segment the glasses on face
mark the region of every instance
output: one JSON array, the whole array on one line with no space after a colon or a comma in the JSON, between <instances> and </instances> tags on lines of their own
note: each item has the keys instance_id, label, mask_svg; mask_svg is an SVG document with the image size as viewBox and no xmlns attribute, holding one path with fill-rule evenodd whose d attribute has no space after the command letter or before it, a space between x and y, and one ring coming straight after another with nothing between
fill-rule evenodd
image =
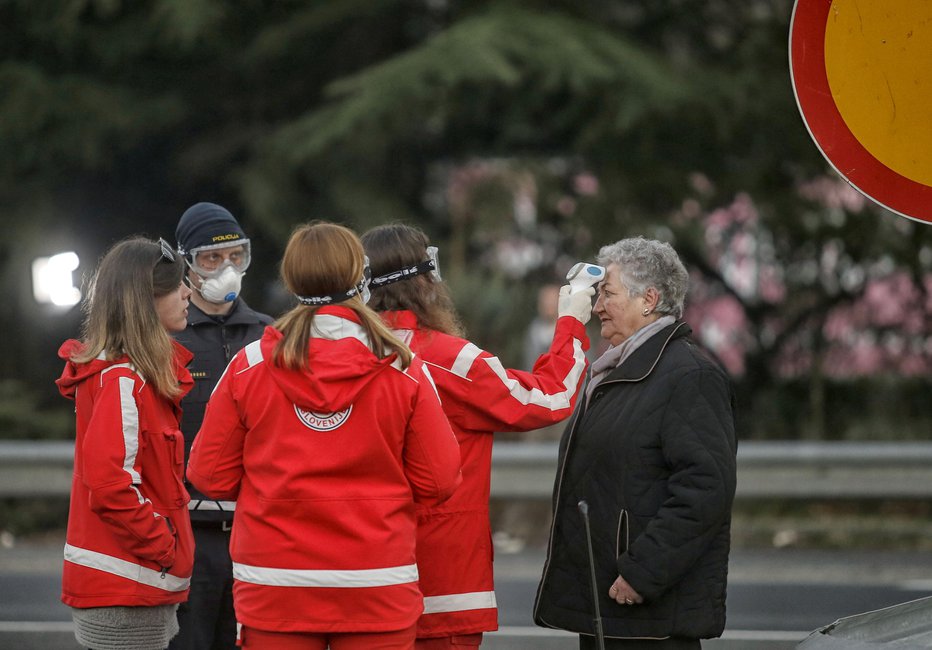
<instances>
[{"instance_id":1,"label":"glasses on face","mask_svg":"<svg viewBox=\"0 0 932 650\"><path fill-rule=\"evenodd\" d=\"M170 263L175 263L175 254L173 250L166 240L159 238L158 243L160 247L161 252L161 256L160 261L164 260Z\"/></svg>"}]
</instances>

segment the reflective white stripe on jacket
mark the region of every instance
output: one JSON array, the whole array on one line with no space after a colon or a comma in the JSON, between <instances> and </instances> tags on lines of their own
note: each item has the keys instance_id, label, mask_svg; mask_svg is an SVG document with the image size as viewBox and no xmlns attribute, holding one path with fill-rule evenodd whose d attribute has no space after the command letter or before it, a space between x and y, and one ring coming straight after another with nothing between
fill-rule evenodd
<instances>
[{"instance_id":1,"label":"reflective white stripe on jacket","mask_svg":"<svg viewBox=\"0 0 932 650\"><path fill-rule=\"evenodd\" d=\"M550 350L539 358L532 371L507 369L498 358L465 339L419 328L413 312L398 311L382 313L384 320L430 368L443 407L460 444L464 482L446 503L419 509L417 556L421 589L424 594L424 611L418 623L418 637L425 638L472 634L497 629L497 608L493 585L492 547L488 508L493 434L497 432L524 431L551 425L571 416L587 364L585 352L589 345L584 326L570 316L558 320Z\"/></svg>"},{"instance_id":2,"label":"reflective white stripe on jacket","mask_svg":"<svg viewBox=\"0 0 932 650\"><path fill-rule=\"evenodd\" d=\"M424 597L424 614L464 611L498 607L494 590L485 592L478 592L440 596Z\"/></svg>"},{"instance_id":3,"label":"reflective white stripe on jacket","mask_svg":"<svg viewBox=\"0 0 932 650\"><path fill-rule=\"evenodd\" d=\"M118 606L152 606L185 601L192 569L194 540L187 508L189 497L183 483L184 440L178 426L180 396L167 400L139 375L126 357L110 360L102 356L83 364L70 361L82 345L74 340L66 342L58 353L67 363L57 383L62 394L75 401L76 437L65 560L62 570L62 600L66 605L78 608ZM194 383L185 367L191 359L191 353L174 342L173 370L184 395Z\"/></svg>"},{"instance_id":4,"label":"reflective white stripe on jacket","mask_svg":"<svg viewBox=\"0 0 932 650\"><path fill-rule=\"evenodd\" d=\"M404 369L396 356L376 357L368 346L367 332L352 309L339 305L322 307L314 314L306 368L288 369L271 362L283 334L270 326L260 341L246 346L232 360L211 397L202 426L193 444L187 478L210 499L236 499L236 516L230 543L238 621L247 626L282 632L376 632L402 629L415 624L423 609L416 558L416 503L437 503L449 497L461 480L459 447L423 364L416 358Z\"/></svg>"},{"instance_id":5,"label":"reflective white stripe on jacket","mask_svg":"<svg viewBox=\"0 0 932 650\"><path fill-rule=\"evenodd\" d=\"M116 557L66 544L64 551L64 559L75 564L102 571L155 588L173 592L188 590L190 584L190 578L180 578L167 573L163 573Z\"/></svg>"},{"instance_id":6,"label":"reflective white stripe on jacket","mask_svg":"<svg viewBox=\"0 0 932 650\"><path fill-rule=\"evenodd\" d=\"M251 566L233 562L233 574L236 579L254 584L272 586L295 587L330 587L343 588L378 587L412 583L418 580L417 564L379 569L351 570L325 570L287 569Z\"/></svg>"}]
</instances>

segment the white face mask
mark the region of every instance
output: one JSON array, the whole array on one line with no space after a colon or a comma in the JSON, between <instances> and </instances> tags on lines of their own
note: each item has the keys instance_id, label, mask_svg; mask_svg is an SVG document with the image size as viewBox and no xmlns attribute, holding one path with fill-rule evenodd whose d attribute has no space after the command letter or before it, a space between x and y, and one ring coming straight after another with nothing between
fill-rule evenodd
<instances>
[{"instance_id":1,"label":"white face mask","mask_svg":"<svg viewBox=\"0 0 932 650\"><path fill-rule=\"evenodd\" d=\"M232 266L227 265L214 277L208 278L201 277L199 292L204 299L214 304L223 304L235 300L240 292L243 273L239 272Z\"/></svg>"}]
</instances>

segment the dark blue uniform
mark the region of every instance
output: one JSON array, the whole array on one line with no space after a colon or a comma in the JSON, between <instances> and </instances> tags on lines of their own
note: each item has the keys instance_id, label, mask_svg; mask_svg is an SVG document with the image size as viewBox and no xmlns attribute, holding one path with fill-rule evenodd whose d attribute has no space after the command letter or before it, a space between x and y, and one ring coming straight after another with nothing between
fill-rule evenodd
<instances>
[{"instance_id":1,"label":"dark blue uniform","mask_svg":"<svg viewBox=\"0 0 932 650\"><path fill-rule=\"evenodd\" d=\"M179 607L178 616L181 632L171 641L170 650L231 650L235 647L236 625L232 594L233 577L229 548L229 533L232 523L235 503L214 501L207 498L187 483L192 500L189 507L195 538L195 559L189 599ZM254 311L238 298L227 316L209 316L192 303L188 306L188 327L173 336L193 353L194 357L188 368L196 385L182 401L181 429L185 438L185 463L188 458L193 440L201 424L208 399L231 358L246 345L260 338L265 327L273 322L271 317Z\"/></svg>"}]
</instances>

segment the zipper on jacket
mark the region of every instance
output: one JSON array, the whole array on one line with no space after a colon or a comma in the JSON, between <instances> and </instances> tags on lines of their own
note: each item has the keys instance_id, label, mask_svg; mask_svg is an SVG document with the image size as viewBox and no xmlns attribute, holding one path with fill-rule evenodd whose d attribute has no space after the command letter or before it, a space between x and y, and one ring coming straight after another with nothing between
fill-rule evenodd
<instances>
[{"instance_id":1,"label":"zipper on jacket","mask_svg":"<svg viewBox=\"0 0 932 650\"><path fill-rule=\"evenodd\" d=\"M219 330L222 343L222 348L224 353L225 361L228 365L231 360L231 352L229 343L227 335L227 328L225 324L220 326Z\"/></svg>"}]
</instances>

